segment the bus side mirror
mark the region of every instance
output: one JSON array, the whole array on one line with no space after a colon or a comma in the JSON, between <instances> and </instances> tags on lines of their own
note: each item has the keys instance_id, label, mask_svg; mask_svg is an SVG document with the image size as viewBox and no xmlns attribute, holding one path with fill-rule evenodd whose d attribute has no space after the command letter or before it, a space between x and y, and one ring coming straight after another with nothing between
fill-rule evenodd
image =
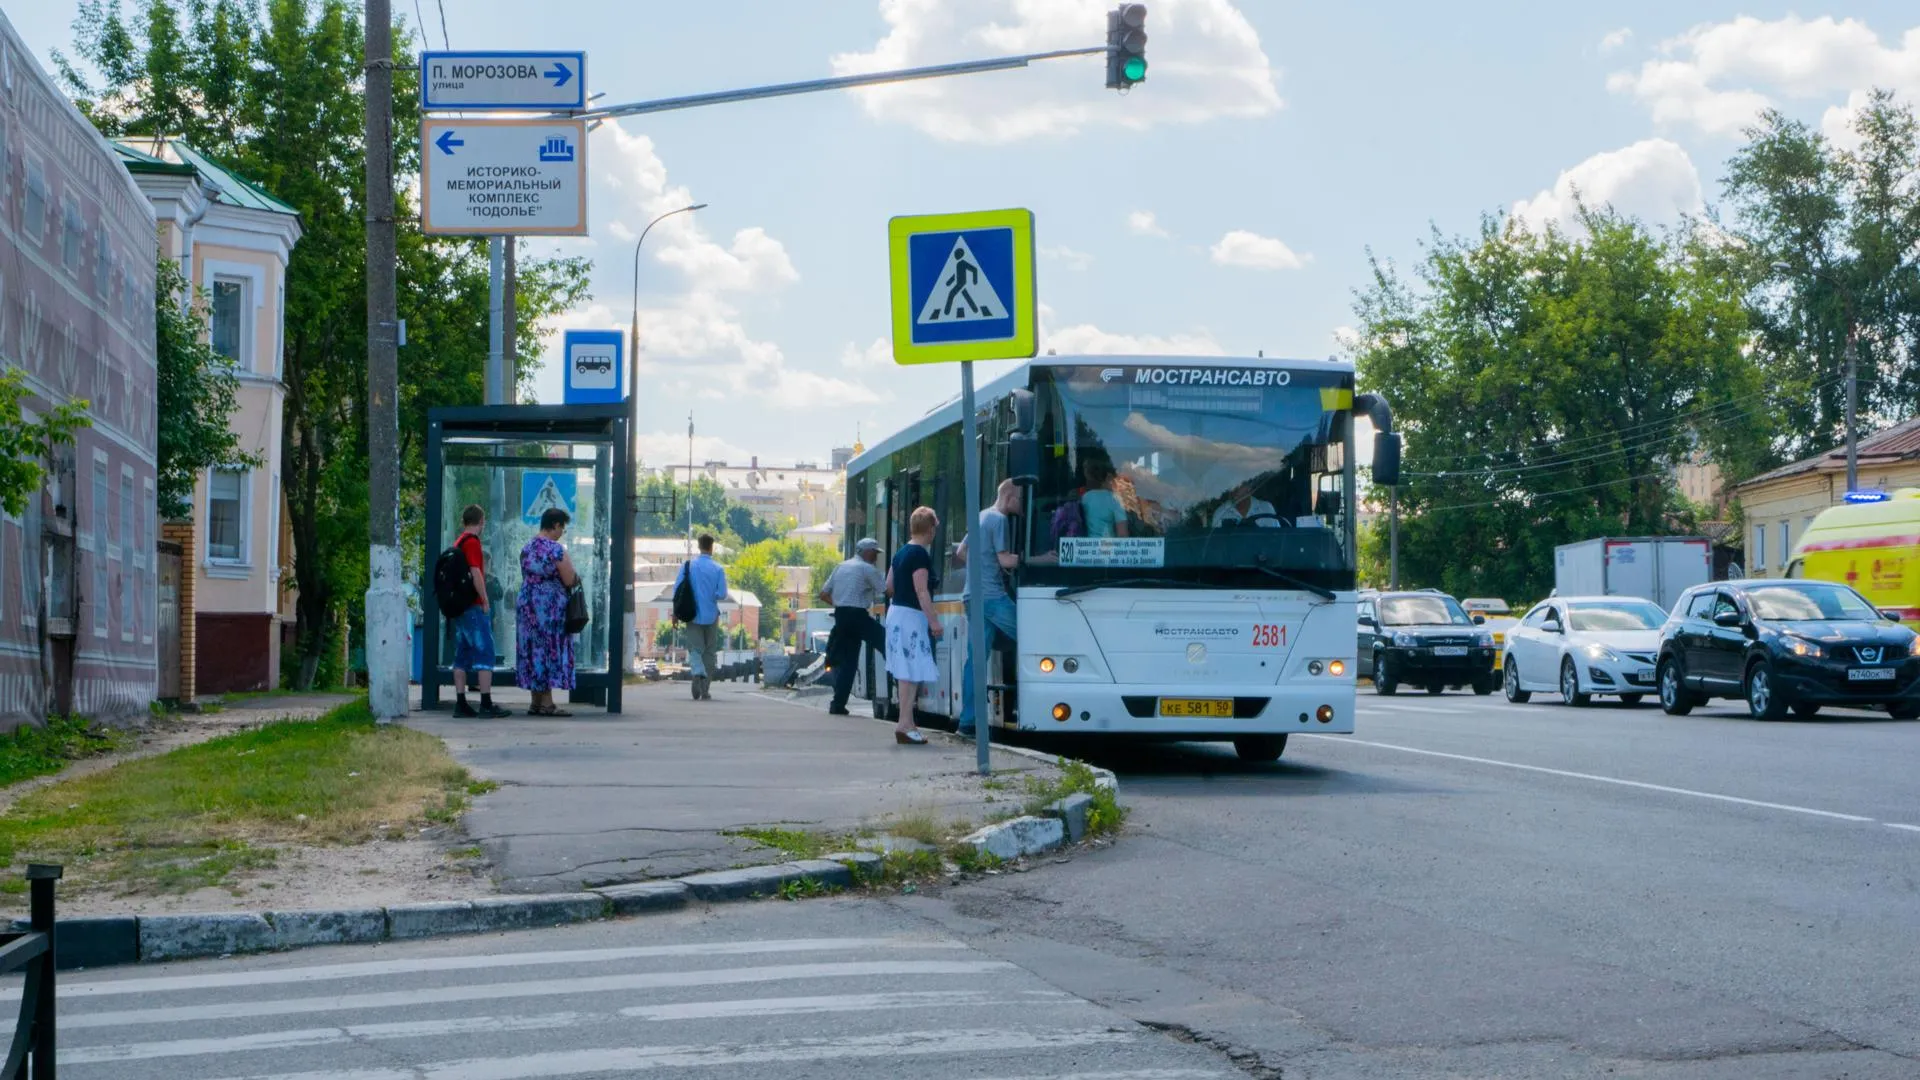
<instances>
[{"instance_id":1,"label":"bus side mirror","mask_svg":"<svg viewBox=\"0 0 1920 1080\"><path fill-rule=\"evenodd\" d=\"M1009 396L1011 416L1010 428L1013 433L1032 435L1035 427L1035 417L1034 394L1028 389L1013 389Z\"/></svg>"},{"instance_id":2,"label":"bus side mirror","mask_svg":"<svg viewBox=\"0 0 1920 1080\"><path fill-rule=\"evenodd\" d=\"M1006 448L1006 475L1017 485L1030 486L1037 481L1040 464L1040 453L1037 439L1033 434L1015 433L1008 436Z\"/></svg>"},{"instance_id":3,"label":"bus side mirror","mask_svg":"<svg viewBox=\"0 0 1920 1080\"><path fill-rule=\"evenodd\" d=\"M1376 432L1372 464L1372 483L1383 486L1397 486L1400 479L1400 465L1402 438L1398 432Z\"/></svg>"}]
</instances>

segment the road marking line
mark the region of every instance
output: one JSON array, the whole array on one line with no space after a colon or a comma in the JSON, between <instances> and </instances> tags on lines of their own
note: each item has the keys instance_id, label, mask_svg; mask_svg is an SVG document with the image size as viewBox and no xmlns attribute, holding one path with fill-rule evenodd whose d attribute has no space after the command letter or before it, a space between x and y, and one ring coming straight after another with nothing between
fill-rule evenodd
<instances>
[{"instance_id":1,"label":"road marking line","mask_svg":"<svg viewBox=\"0 0 1920 1080\"><path fill-rule=\"evenodd\" d=\"M1071 995L1055 991L1029 991L1010 996L999 991L975 990L971 991L930 991L749 999L726 1001L705 1001L629 1007L619 1010L620 1016L651 1021L689 1020L866 1011L935 1005L1013 1004L1016 998L1032 1003L1072 1000Z\"/></svg>"},{"instance_id":2,"label":"road marking line","mask_svg":"<svg viewBox=\"0 0 1920 1080\"><path fill-rule=\"evenodd\" d=\"M1916 832L1920 832L1920 825L1905 824L1899 823L1889 823L1884 823L1890 828Z\"/></svg>"},{"instance_id":3,"label":"road marking line","mask_svg":"<svg viewBox=\"0 0 1920 1080\"><path fill-rule=\"evenodd\" d=\"M796 1039L751 1046L647 1046L573 1050L507 1058L495 1057L426 1063L405 1071L379 1070L318 1071L250 1077L246 1080L523 1080L645 1070L759 1064L793 1064L845 1060L1059 1050L1136 1042L1136 1035L1127 1031L1096 1030L1028 1032L998 1030L914 1031L834 1039ZM1124 1077L1130 1074L1105 1072L1078 1076Z\"/></svg>"},{"instance_id":4,"label":"road marking line","mask_svg":"<svg viewBox=\"0 0 1920 1080\"><path fill-rule=\"evenodd\" d=\"M573 1012L542 1016L476 1017L280 1031L219 1038L196 1038L136 1043L61 1048L58 1052L59 1064L72 1065L314 1047L362 1040L426 1038L505 1031L543 1031L579 1025L583 1017Z\"/></svg>"},{"instance_id":5,"label":"road marking line","mask_svg":"<svg viewBox=\"0 0 1920 1080\"><path fill-rule=\"evenodd\" d=\"M1855 822L1874 823L1876 818L1763 801L1625 779L1538 766L1351 738L1344 736L1313 734L1309 738L1322 738L1342 743L1363 745L1414 754L1525 771L1678 795Z\"/></svg>"},{"instance_id":6,"label":"road marking line","mask_svg":"<svg viewBox=\"0 0 1920 1080\"><path fill-rule=\"evenodd\" d=\"M654 989L711 986L794 980L880 976L961 975L995 974L1016 969L1012 963L997 961L879 961L785 965L541 980L291 999L244 1001L60 1016L61 1030L95 1029L126 1025L187 1022L408 1007L441 1004Z\"/></svg>"},{"instance_id":7,"label":"road marking line","mask_svg":"<svg viewBox=\"0 0 1920 1080\"><path fill-rule=\"evenodd\" d=\"M181 990L261 986L394 975L610 962L647 958L719 956L883 949L959 950L968 947L957 941L898 938L823 938L704 943L583 950L551 951L374 961L185 976L160 976L102 980L93 982L60 980L61 999L153 993ZM20 989L0 990L0 1001L19 1000Z\"/></svg>"}]
</instances>

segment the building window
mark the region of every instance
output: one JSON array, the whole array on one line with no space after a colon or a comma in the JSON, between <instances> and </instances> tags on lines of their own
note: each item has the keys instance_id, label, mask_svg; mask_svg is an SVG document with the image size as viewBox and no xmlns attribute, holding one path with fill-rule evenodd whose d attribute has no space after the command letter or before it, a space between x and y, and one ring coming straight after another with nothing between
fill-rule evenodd
<instances>
[{"instance_id":1,"label":"building window","mask_svg":"<svg viewBox=\"0 0 1920 1080\"><path fill-rule=\"evenodd\" d=\"M243 368L247 367L243 352L246 340L246 291L249 283L242 279L216 278L212 286L211 342L214 349Z\"/></svg>"},{"instance_id":2,"label":"building window","mask_svg":"<svg viewBox=\"0 0 1920 1080\"><path fill-rule=\"evenodd\" d=\"M24 169L24 182L25 188L22 206L22 229L35 244L43 240L50 196L44 165L36 159L28 157Z\"/></svg>"},{"instance_id":3,"label":"building window","mask_svg":"<svg viewBox=\"0 0 1920 1080\"><path fill-rule=\"evenodd\" d=\"M245 529L247 521L247 472L235 470L214 470L209 474L207 524L207 560L214 563L245 564L247 560Z\"/></svg>"},{"instance_id":4,"label":"building window","mask_svg":"<svg viewBox=\"0 0 1920 1080\"><path fill-rule=\"evenodd\" d=\"M1766 530L1764 525L1755 525L1754 535L1753 570L1762 570L1766 565L1765 550Z\"/></svg>"},{"instance_id":5,"label":"building window","mask_svg":"<svg viewBox=\"0 0 1920 1080\"><path fill-rule=\"evenodd\" d=\"M1779 545L1778 554L1783 566L1788 560L1792 549L1790 521L1784 520L1779 523Z\"/></svg>"},{"instance_id":6,"label":"building window","mask_svg":"<svg viewBox=\"0 0 1920 1080\"><path fill-rule=\"evenodd\" d=\"M123 467L120 489L118 532L120 545L125 559L135 565L144 565L144 560L135 544L135 525L134 480L131 469Z\"/></svg>"},{"instance_id":7,"label":"building window","mask_svg":"<svg viewBox=\"0 0 1920 1080\"><path fill-rule=\"evenodd\" d=\"M144 488L139 542L147 557L149 570L141 593L144 603L140 624L143 643L151 643L157 622L157 583L159 566L157 548L156 523L156 496L155 481L150 477L143 481Z\"/></svg>"},{"instance_id":8,"label":"building window","mask_svg":"<svg viewBox=\"0 0 1920 1080\"><path fill-rule=\"evenodd\" d=\"M70 196L62 202L61 257L63 267L70 275L77 276L82 273L84 266L84 243L85 229L84 220L78 202Z\"/></svg>"},{"instance_id":9,"label":"building window","mask_svg":"<svg viewBox=\"0 0 1920 1080\"><path fill-rule=\"evenodd\" d=\"M269 548L267 560L270 580L278 581L281 575L280 557L281 525L280 502L280 476L276 473L271 476L270 485L269 504L265 515L268 529Z\"/></svg>"},{"instance_id":10,"label":"building window","mask_svg":"<svg viewBox=\"0 0 1920 1080\"><path fill-rule=\"evenodd\" d=\"M112 504L108 465L105 455L97 452L94 464L92 487L92 522L93 550L91 561L94 571L91 601L92 631L95 637L105 638L108 634L108 621L111 610L111 577L109 571L109 558L118 558L118 551L108 553L114 537L111 527Z\"/></svg>"},{"instance_id":11,"label":"building window","mask_svg":"<svg viewBox=\"0 0 1920 1080\"><path fill-rule=\"evenodd\" d=\"M42 542L41 533L41 499L36 496L29 499L27 509L22 518L22 541L19 558L22 587L22 623L29 627L37 627L41 604L42 582L40 551Z\"/></svg>"}]
</instances>

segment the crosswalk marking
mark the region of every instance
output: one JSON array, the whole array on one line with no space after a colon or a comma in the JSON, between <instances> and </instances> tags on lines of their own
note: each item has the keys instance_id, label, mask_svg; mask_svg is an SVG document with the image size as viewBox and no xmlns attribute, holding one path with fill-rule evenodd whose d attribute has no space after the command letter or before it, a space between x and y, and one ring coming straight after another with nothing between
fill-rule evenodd
<instances>
[{"instance_id":1,"label":"crosswalk marking","mask_svg":"<svg viewBox=\"0 0 1920 1080\"><path fill-rule=\"evenodd\" d=\"M476 956L430 957L198 975L141 977L87 981L61 979L61 999L156 993L182 990L251 987L410 974L617 962L635 959L709 957L832 951L849 952L878 949L959 950L967 948L961 942L895 937L847 939L821 938L699 943L656 946L515 953ZM0 1001L19 1000L21 989L0 990Z\"/></svg>"},{"instance_id":2,"label":"crosswalk marking","mask_svg":"<svg viewBox=\"0 0 1920 1080\"><path fill-rule=\"evenodd\" d=\"M578 1025L582 1018L574 1012L538 1016L510 1017L470 1017L431 1021L404 1022L271 1032L221 1038L201 1038L87 1047L60 1051L60 1063L67 1065L251 1052L260 1050L311 1047L362 1040L402 1039L521 1030L541 1031Z\"/></svg>"},{"instance_id":3,"label":"crosswalk marking","mask_svg":"<svg viewBox=\"0 0 1920 1080\"><path fill-rule=\"evenodd\" d=\"M513 1057L494 1057L425 1063L406 1070L365 1070L317 1071L239 1078L231 1080L529 1080L645 1070L769 1064L793 1065L841 1060L1054 1050L1129 1043L1139 1037L1133 1032L1108 1029L1037 1031L977 1029L904 1031L853 1037L779 1040L752 1046L638 1046L572 1050Z\"/></svg>"},{"instance_id":4,"label":"crosswalk marking","mask_svg":"<svg viewBox=\"0 0 1920 1080\"><path fill-rule=\"evenodd\" d=\"M752 999L748 1000L699 1002L627 1007L618 1011L620 1016L653 1021L756 1017L817 1013L867 1011L940 1005L998 1005L1022 1002L1073 1001L1072 996L1059 992L1027 991L1011 999L1005 994L980 989L976 991L929 991Z\"/></svg>"},{"instance_id":5,"label":"crosswalk marking","mask_svg":"<svg viewBox=\"0 0 1920 1080\"><path fill-rule=\"evenodd\" d=\"M1002 961L865 961L641 973L583 978L544 980L305 998L234 1002L93 1013L61 1018L62 1031L140 1024L191 1022L313 1013L412 1007L422 1005L609 992L809 979L853 978L898 975L974 975L1011 971L1016 966Z\"/></svg>"}]
</instances>

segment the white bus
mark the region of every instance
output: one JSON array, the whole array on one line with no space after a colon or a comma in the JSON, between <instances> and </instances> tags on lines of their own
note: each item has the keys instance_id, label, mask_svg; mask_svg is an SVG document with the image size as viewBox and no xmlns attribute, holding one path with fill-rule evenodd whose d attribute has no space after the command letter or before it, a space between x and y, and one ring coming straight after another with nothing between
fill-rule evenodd
<instances>
[{"instance_id":1,"label":"white bus","mask_svg":"<svg viewBox=\"0 0 1920 1080\"><path fill-rule=\"evenodd\" d=\"M1007 578L1016 607L1017 645L991 656L986 722L1023 731L1232 742L1243 759L1273 761L1293 731L1351 733L1354 729L1356 408L1369 415L1376 431L1374 482L1394 483L1401 446L1384 399L1353 393L1354 369L1347 362L1175 357L1048 356L1025 363L985 386L979 397L983 497L1009 475L1024 488L1009 540L1022 565ZM908 515L921 504L938 511L935 602L948 631L936 650L942 678L920 698L923 714L959 717L965 652L964 568L952 556L976 515L965 512L960 409L955 400L864 451L848 464L846 542L872 535L890 556L906 540ZM881 655L867 654L855 688L884 716L895 701Z\"/></svg>"}]
</instances>

